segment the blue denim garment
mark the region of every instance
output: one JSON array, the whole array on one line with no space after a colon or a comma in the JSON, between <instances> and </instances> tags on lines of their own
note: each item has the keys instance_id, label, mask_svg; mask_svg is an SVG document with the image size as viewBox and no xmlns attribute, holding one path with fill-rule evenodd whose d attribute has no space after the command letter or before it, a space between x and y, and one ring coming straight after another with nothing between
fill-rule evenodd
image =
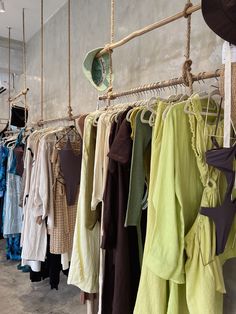
<instances>
[{"instance_id":1,"label":"blue denim garment","mask_svg":"<svg viewBox=\"0 0 236 314\"><path fill-rule=\"evenodd\" d=\"M17 261L21 260L21 255L20 238L20 234L14 234L16 235L11 235L7 237L6 242L6 258L9 260Z\"/></svg>"},{"instance_id":2,"label":"blue denim garment","mask_svg":"<svg viewBox=\"0 0 236 314\"><path fill-rule=\"evenodd\" d=\"M5 146L0 146L0 197L3 197L6 189L6 175L7 163L9 151L7 147Z\"/></svg>"}]
</instances>

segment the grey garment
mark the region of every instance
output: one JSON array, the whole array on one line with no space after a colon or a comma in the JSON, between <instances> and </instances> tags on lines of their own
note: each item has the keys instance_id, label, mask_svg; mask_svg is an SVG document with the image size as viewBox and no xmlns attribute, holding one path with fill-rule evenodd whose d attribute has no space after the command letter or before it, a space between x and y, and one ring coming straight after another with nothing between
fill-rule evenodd
<instances>
[{"instance_id":1,"label":"grey garment","mask_svg":"<svg viewBox=\"0 0 236 314\"><path fill-rule=\"evenodd\" d=\"M139 226L141 214L145 195L145 181L148 187L149 180L150 170L151 145L152 129L150 125L142 123L140 119L142 111L139 111L136 116L135 121L136 125L135 129L133 145L131 163L130 184L128 202L126 215L125 226ZM149 118L151 113L147 111L146 118Z\"/></svg>"},{"instance_id":2,"label":"grey garment","mask_svg":"<svg viewBox=\"0 0 236 314\"><path fill-rule=\"evenodd\" d=\"M26 172L24 171L22 176L22 180L20 193L19 202L19 206L23 208L24 193L26 180Z\"/></svg>"},{"instance_id":3,"label":"grey garment","mask_svg":"<svg viewBox=\"0 0 236 314\"><path fill-rule=\"evenodd\" d=\"M150 125L141 121L142 109L136 114L135 123L135 128L132 152L129 192L125 222L125 227L132 226L136 226L137 230L139 247L139 255L140 267L142 264L144 243L145 239L146 227L142 228L141 229L142 211L148 207L147 201L150 172L151 148L152 129ZM151 112L147 111L145 115L145 118L149 119ZM144 218L142 222L146 225Z\"/></svg>"},{"instance_id":4,"label":"grey garment","mask_svg":"<svg viewBox=\"0 0 236 314\"><path fill-rule=\"evenodd\" d=\"M9 235L21 233L22 227L22 209L19 205L20 194L21 188L21 177L17 175L10 173L9 171L13 158L13 149L9 149L9 154L7 168L7 177L6 190L5 194L4 199L3 218L4 216L3 225L3 233L6 238Z\"/></svg>"}]
</instances>

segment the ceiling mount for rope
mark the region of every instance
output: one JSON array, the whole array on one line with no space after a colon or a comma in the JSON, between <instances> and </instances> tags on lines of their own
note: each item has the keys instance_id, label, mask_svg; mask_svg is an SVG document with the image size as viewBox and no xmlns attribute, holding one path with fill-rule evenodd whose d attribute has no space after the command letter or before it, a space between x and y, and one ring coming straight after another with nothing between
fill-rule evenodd
<instances>
[{"instance_id":1,"label":"ceiling mount for rope","mask_svg":"<svg viewBox=\"0 0 236 314\"><path fill-rule=\"evenodd\" d=\"M40 121L43 121L44 115L44 0L41 0L41 38L41 82L40 101L41 105L40 112L40 119L39 123L37 124L41 125L41 123Z\"/></svg>"},{"instance_id":2,"label":"ceiling mount for rope","mask_svg":"<svg viewBox=\"0 0 236 314\"><path fill-rule=\"evenodd\" d=\"M24 100L25 120L25 127L27 123L28 113L27 95L27 93L29 89L27 87L26 67L26 47L25 30L25 10L23 7L22 12L22 28L23 46L23 60L24 84L24 91L23 89L22 94L24 98Z\"/></svg>"},{"instance_id":3,"label":"ceiling mount for rope","mask_svg":"<svg viewBox=\"0 0 236 314\"><path fill-rule=\"evenodd\" d=\"M8 27L8 95L9 117L9 123L8 127L10 128L11 114L11 27Z\"/></svg>"},{"instance_id":4,"label":"ceiling mount for rope","mask_svg":"<svg viewBox=\"0 0 236 314\"><path fill-rule=\"evenodd\" d=\"M73 113L71 103L71 0L68 0L68 116L69 120L72 120L73 118Z\"/></svg>"}]
</instances>

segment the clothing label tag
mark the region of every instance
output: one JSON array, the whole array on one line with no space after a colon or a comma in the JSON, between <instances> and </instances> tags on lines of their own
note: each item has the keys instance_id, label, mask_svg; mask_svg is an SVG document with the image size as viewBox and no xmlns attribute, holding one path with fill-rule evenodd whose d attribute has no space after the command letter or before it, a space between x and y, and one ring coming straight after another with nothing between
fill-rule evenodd
<instances>
[{"instance_id":1,"label":"clothing label tag","mask_svg":"<svg viewBox=\"0 0 236 314\"><path fill-rule=\"evenodd\" d=\"M224 107L224 147L230 147L230 141L231 121L231 50L229 42L228 44L227 42L225 54L226 53L225 71L224 84L225 88Z\"/></svg>"}]
</instances>

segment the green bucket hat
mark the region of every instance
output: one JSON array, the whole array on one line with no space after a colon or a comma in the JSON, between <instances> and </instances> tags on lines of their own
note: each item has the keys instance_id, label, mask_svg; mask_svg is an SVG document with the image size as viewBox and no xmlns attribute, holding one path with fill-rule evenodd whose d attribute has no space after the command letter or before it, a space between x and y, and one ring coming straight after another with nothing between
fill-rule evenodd
<instances>
[{"instance_id":1,"label":"green bucket hat","mask_svg":"<svg viewBox=\"0 0 236 314\"><path fill-rule=\"evenodd\" d=\"M96 59L96 55L104 48L97 48L87 53L83 63L83 71L86 77L97 90L102 91L106 90L109 86L110 78L110 73L109 66L110 62L109 58L109 54L108 52L104 53L101 57L97 58Z\"/></svg>"}]
</instances>

